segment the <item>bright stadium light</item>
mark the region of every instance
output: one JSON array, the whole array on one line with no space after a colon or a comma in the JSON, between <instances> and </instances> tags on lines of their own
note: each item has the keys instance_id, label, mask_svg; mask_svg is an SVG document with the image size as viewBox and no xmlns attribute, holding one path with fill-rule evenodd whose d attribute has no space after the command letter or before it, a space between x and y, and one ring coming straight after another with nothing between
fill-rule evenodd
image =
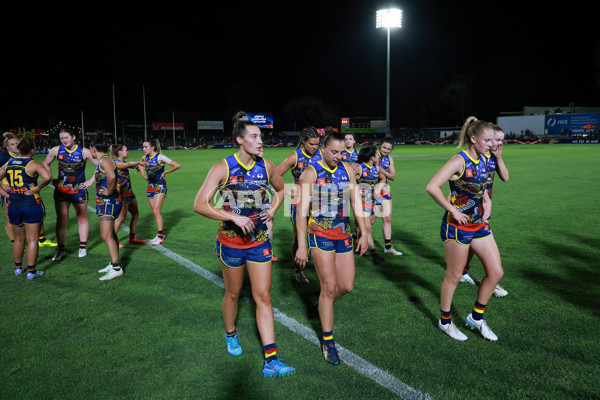
<instances>
[{"instance_id":1,"label":"bright stadium light","mask_svg":"<svg viewBox=\"0 0 600 400\"><path fill-rule=\"evenodd\" d=\"M383 28L387 29L387 72L386 95L386 135L390 136L390 34L391 28L401 28L402 20L402 11L399 9L385 9L376 11L376 28Z\"/></svg>"},{"instance_id":2,"label":"bright stadium light","mask_svg":"<svg viewBox=\"0 0 600 400\"><path fill-rule=\"evenodd\" d=\"M400 9L383 9L385 10L380 10L376 12L376 28L401 28L402 12Z\"/></svg>"}]
</instances>

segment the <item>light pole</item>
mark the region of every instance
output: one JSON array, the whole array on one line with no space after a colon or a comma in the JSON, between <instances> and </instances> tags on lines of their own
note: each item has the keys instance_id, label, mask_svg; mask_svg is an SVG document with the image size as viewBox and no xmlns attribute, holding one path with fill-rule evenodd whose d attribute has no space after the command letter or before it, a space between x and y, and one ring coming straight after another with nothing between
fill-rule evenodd
<instances>
[{"instance_id":1,"label":"light pole","mask_svg":"<svg viewBox=\"0 0 600 400\"><path fill-rule=\"evenodd\" d=\"M386 136L390 136L390 34L391 28L401 28L402 12L400 9L385 9L376 11L376 28L387 28L387 72L386 95Z\"/></svg>"}]
</instances>

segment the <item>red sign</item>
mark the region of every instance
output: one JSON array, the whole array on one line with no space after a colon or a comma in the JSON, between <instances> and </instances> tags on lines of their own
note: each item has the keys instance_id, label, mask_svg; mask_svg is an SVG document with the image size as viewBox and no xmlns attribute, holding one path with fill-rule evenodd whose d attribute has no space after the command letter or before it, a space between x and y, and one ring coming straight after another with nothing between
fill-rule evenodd
<instances>
[{"instance_id":1,"label":"red sign","mask_svg":"<svg viewBox=\"0 0 600 400\"><path fill-rule=\"evenodd\" d=\"M157 131L183 131L185 128L185 123L161 122L152 122L152 130Z\"/></svg>"}]
</instances>

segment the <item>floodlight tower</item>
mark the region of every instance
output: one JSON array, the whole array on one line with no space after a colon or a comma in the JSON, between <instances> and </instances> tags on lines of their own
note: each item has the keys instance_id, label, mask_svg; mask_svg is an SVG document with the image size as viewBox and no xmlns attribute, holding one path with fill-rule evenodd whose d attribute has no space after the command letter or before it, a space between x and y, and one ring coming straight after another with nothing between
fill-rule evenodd
<instances>
[{"instance_id":1,"label":"floodlight tower","mask_svg":"<svg viewBox=\"0 0 600 400\"><path fill-rule=\"evenodd\" d=\"M390 32L392 28L401 28L402 18L402 11L399 9L383 9L376 12L376 28L387 28L387 72L386 95L386 136L390 136Z\"/></svg>"}]
</instances>

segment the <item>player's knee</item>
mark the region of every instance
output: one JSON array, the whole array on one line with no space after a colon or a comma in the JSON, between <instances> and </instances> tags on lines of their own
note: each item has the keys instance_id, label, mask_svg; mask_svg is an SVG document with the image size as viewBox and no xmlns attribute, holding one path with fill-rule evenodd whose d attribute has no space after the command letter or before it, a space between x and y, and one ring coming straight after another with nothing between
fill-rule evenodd
<instances>
[{"instance_id":1,"label":"player's knee","mask_svg":"<svg viewBox=\"0 0 600 400\"><path fill-rule=\"evenodd\" d=\"M344 284L340 284L338 287L338 290L344 295L349 293L353 291L353 283L348 283Z\"/></svg>"},{"instance_id":2,"label":"player's knee","mask_svg":"<svg viewBox=\"0 0 600 400\"><path fill-rule=\"evenodd\" d=\"M254 301L258 304L262 304L266 305L271 304L271 297L269 291L260 291L258 292L253 294Z\"/></svg>"}]
</instances>

